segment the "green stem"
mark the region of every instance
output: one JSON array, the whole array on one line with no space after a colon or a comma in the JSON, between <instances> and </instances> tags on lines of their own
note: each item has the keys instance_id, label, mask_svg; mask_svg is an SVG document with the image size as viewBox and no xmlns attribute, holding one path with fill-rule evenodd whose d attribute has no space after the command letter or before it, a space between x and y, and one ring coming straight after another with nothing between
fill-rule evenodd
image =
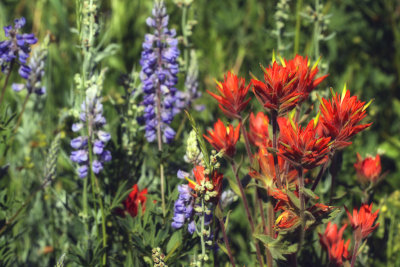
<instances>
[{"instance_id":1,"label":"green stem","mask_svg":"<svg viewBox=\"0 0 400 267\"><path fill-rule=\"evenodd\" d=\"M320 30L319 21L317 16L315 23L314 21L314 51L315 55L314 56L316 61L318 60L320 52L319 51L319 42ZM320 9L319 0L315 0L315 11L318 17L320 15Z\"/></svg>"},{"instance_id":2,"label":"green stem","mask_svg":"<svg viewBox=\"0 0 400 267\"><path fill-rule=\"evenodd\" d=\"M7 74L3 87L1 92L0 101L0 105L1 107L4 98L6 89L8 82L9 79L11 74L14 63L14 60L12 60L10 64L10 67Z\"/></svg>"},{"instance_id":3,"label":"green stem","mask_svg":"<svg viewBox=\"0 0 400 267\"><path fill-rule=\"evenodd\" d=\"M16 134L21 122L22 116L26 108L27 103L30 95L30 93L28 93L25 98L24 101L22 109L18 117L18 119L16 125L14 129L14 134Z\"/></svg>"},{"instance_id":4,"label":"green stem","mask_svg":"<svg viewBox=\"0 0 400 267\"><path fill-rule=\"evenodd\" d=\"M295 32L294 49L294 54L296 55L299 51L300 32L301 24L301 20L300 11L302 7L302 0L297 0L296 13L296 21Z\"/></svg>"},{"instance_id":5,"label":"green stem","mask_svg":"<svg viewBox=\"0 0 400 267\"><path fill-rule=\"evenodd\" d=\"M187 73L189 65L188 58L188 49L189 45L188 40L186 29L187 13L187 9L188 9L186 5L183 5L182 12L182 19L181 23L183 39L184 51L184 60L185 72Z\"/></svg>"},{"instance_id":6,"label":"green stem","mask_svg":"<svg viewBox=\"0 0 400 267\"><path fill-rule=\"evenodd\" d=\"M205 259L206 255L205 246L204 234L205 220L204 200L202 197L201 202L202 211L201 222L201 229L200 233L201 245L202 252L201 257L201 266L203 266Z\"/></svg>"},{"instance_id":7,"label":"green stem","mask_svg":"<svg viewBox=\"0 0 400 267\"><path fill-rule=\"evenodd\" d=\"M298 168L299 187L299 191L300 209L301 227L300 232L300 239L297 251L298 253L300 250L304 239L305 231L305 224L306 226L305 217L305 207L304 192L303 194L304 188L304 177L303 168L301 167Z\"/></svg>"}]
</instances>

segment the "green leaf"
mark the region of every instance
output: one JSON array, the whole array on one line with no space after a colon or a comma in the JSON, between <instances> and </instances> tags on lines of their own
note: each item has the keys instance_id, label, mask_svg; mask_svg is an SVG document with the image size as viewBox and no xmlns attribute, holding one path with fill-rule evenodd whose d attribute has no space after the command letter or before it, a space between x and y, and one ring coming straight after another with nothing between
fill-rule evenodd
<instances>
[{"instance_id":1,"label":"green leaf","mask_svg":"<svg viewBox=\"0 0 400 267\"><path fill-rule=\"evenodd\" d=\"M295 205L297 209L300 209L300 201L299 199L292 191L288 190L286 192L291 202Z\"/></svg>"},{"instance_id":2,"label":"green leaf","mask_svg":"<svg viewBox=\"0 0 400 267\"><path fill-rule=\"evenodd\" d=\"M217 244L225 254L229 256L229 254L226 247L225 246L225 245L219 242L217 242Z\"/></svg>"},{"instance_id":3,"label":"green leaf","mask_svg":"<svg viewBox=\"0 0 400 267\"><path fill-rule=\"evenodd\" d=\"M304 195L305 195L312 199L318 199L319 197L310 189L304 187L303 190Z\"/></svg>"},{"instance_id":4,"label":"green leaf","mask_svg":"<svg viewBox=\"0 0 400 267\"><path fill-rule=\"evenodd\" d=\"M167 257L169 257L182 243L182 236L181 231L175 231L172 235L167 244L166 251L168 253Z\"/></svg>"}]
</instances>

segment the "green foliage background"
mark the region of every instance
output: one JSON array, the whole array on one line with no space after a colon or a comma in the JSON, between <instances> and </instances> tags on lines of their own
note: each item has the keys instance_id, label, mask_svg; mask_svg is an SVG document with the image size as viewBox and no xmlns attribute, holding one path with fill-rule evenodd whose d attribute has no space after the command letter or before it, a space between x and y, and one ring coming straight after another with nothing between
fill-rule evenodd
<instances>
[{"instance_id":1,"label":"green foliage background","mask_svg":"<svg viewBox=\"0 0 400 267\"><path fill-rule=\"evenodd\" d=\"M0 26L8 25L16 18L23 16L27 18L27 29L32 28L40 41L50 32L51 41L46 74L47 95L29 103L22 125L7 159L2 164L10 163L9 175L0 179L0 188L7 188L7 193L0 194L0 207L10 205L11 209L0 208L0 221L14 212L40 183L48 148L56 132L60 132L62 151L58 161L57 178L54 184L36 197L12 229L13 234L1 240L0 251L4 248L8 251L14 265L35 266L54 265L63 253L67 253L78 241L70 237L75 234L71 226L79 227L79 214L74 213L82 182L76 177L73 166L69 160L69 141L73 136L69 129L72 121L68 110L78 104L74 102L74 74L80 72L79 61L82 57L77 46L80 40L73 30L76 26L76 2L57 0L1 0L0 5ZM344 84L364 101L375 100L368 110L368 117L364 120L373 122L372 127L355 138L353 145L344 151L337 196L342 196L337 205L360 206L360 192L353 167L357 151L362 155L381 153L383 170L389 172L374 194L374 202L379 203L382 210L378 234L369 239L369 257L366 263L372 266L386 266L399 261L398 220L400 216L398 195L400 187L399 171L400 162L400 3L395 0L373 1L332 0L322 1L324 14L330 14L329 23L323 33L327 36L335 32L334 37L326 41L320 41L321 64L329 76L319 89L319 94L328 96L329 86L339 93ZM233 69L249 81L251 72L260 77L262 72L259 65L268 65L277 46L275 14L277 1L257 0L231 0L227 1L195 0L189 15L197 20L191 41L197 52L200 72L199 89L204 93L198 103L207 105L204 112L194 113L197 121L203 128L211 126L222 114L205 90L215 90L214 79L221 80L225 71ZM118 114L113 107L124 92L117 82L122 73L128 73L139 64L142 40L148 28L144 22L151 12L152 0L110 0L102 2L100 19L102 29L98 38L104 47L109 46L115 53L101 61L101 66L109 69L105 80L104 93L106 103L106 114L113 136L117 136ZM247 226L238 220L243 212L238 204L231 217L233 231L230 235L238 262L247 263L246 237L241 234ZM136 171L118 178L117 183L106 181L105 195L114 197L118 185L127 180L124 190L137 181L142 188L150 184L145 178L155 176L151 167L144 173L138 170L143 166L136 166ZM296 1L291 1L281 41L286 47L280 55L287 58L293 57L296 19ZM177 141L174 145L167 170L168 187L171 192L169 200L175 199L176 172L185 150L185 142ZM305 17L301 15L299 54L310 56L314 62L313 24ZM181 35L181 10L171 1L167 1L167 9L170 14L170 27L176 29ZM6 99L10 109L15 112L21 108L23 96L15 93L9 88L6 93ZM150 146L142 148L142 155L151 158L155 153ZM300 10L306 14L308 6L314 6L314 1L304 0ZM185 115L181 114L174 121L175 130ZM43 253L44 246L53 246L54 252ZM128 230L139 226L129 218ZM350 194L342 188L352 188L354 194ZM112 252L117 256L120 248L114 247ZM184 137L190 129L188 122L184 131ZM146 161L149 167L155 164L151 159ZM5 75L0 75L0 85L4 82ZM153 183L150 192L159 186ZM11 80L20 79L15 73ZM132 259L133 266L140 264ZM119 223L110 219L109 224Z\"/></svg>"}]
</instances>

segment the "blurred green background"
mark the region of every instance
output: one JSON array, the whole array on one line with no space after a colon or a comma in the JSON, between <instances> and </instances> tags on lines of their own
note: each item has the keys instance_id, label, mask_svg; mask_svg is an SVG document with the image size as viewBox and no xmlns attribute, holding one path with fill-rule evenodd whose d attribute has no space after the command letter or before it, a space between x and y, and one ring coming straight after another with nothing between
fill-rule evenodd
<instances>
[{"instance_id":1,"label":"blurred green background","mask_svg":"<svg viewBox=\"0 0 400 267\"><path fill-rule=\"evenodd\" d=\"M204 96L197 102L206 105L205 111L194 115L199 123L205 127L211 126L222 114L205 90L215 90L214 79L221 80L226 70L233 70L250 81L250 72L260 78L262 73L260 65L269 65L273 51L288 59L294 56L296 35L298 39L298 53L309 56L313 62L317 59L316 53L323 57L320 64L323 73L329 73L329 77L321 84L318 94L329 97L329 86L340 93L345 82L351 92L364 101L374 100L368 111L368 116L364 121L373 122L372 127L355 138L353 145L344 151L342 169L339 174L339 184L352 187L357 184L353 167L357 151L363 156L378 153L382 155L382 170L389 172L374 194L374 201L384 207L399 206L385 201L394 191L400 189L399 169L400 161L400 2L395 0L354 0L316 1L323 5L318 14L325 17L319 22L318 49L315 40L315 0L289 1L287 8L277 14L278 1L266 0L231 0L227 1L195 0L187 15L198 22L193 28L192 45L198 55L199 69L199 88ZM23 134L17 137L18 141L13 148L12 161L16 163L12 170L12 185L16 193L15 197L20 203L28 195L43 167L35 163L43 161L48 144L56 131L63 131L65 148L59 169L59 178L56 187L74 188L75 180L73 166L68 160L69 121L58 124L74 104L74 74L80 72L80 51L77 47L79 39L75 32L77 15L76 1L48 0L0 0L0 26L9 25L16 18L23 16L27 18L26 31L35 33L40 41L49 33L51 41L46 77L47 95L30 103L22 125ZM106 102L116 98L123 93L118 83L121 74L130 73L134 66L138 70L142 41L148 28L144 20L151 14L152 0L110 0L101 2L101 29L98 39L104 47L110 44L116 44L114 54L102 61L101 67L108 67L104 90ZM368 262L374 266L387 262L400 248L388 248L388 235L395 219L400 217L397 207L382 215L380 235L371 245L376 251L376 257ZM45 229L38 227L40 232L22 236L25 242L19 243L22 258L40 262L45 257L52 257L42 251L45 244L38 244L29 237L46 235ZM177 29L178 35L182 34L181 22L182 10L173 1L167 0L166 4L170 19L170 27ZM19 110L24 97L8 89L5 97L12 110ZM36 225L41 219L40 206L35 204L32 212L26 213L26 225ZM106 113L111 129L119 122L114 109L107 108ZM359 204L359 198L338 201L349 206L355 203ZM175 120L176 129L184 115ZM29 246L34 243L36 251L30 251ZM4 82L4 75L0 74L0 85ZM299 27L296 32L296 19L299 19ZM21 79L14 74L11 80ZM51 218L62 222L63 218ZM1 31L0 40L5 36ZM313 101L318 100L313 93ZM277 35L277 25L280 30Z\"/></svg>"}]
</instances>

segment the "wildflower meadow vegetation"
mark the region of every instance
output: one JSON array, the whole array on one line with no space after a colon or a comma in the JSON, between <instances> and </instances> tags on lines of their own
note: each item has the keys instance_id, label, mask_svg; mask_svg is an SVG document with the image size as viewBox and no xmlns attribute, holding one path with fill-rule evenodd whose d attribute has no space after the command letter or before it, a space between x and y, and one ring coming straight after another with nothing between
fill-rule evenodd
<instances>
[{"instance_id":1,"label":"wildflower meadow vegetation","mask_svg":"<svg viewBox=\"0 0 400 267\"><path fill-rule=\"evenodd\" d=\"M362 266L400 266L400 3L394 0L374 1L329 0L213 1L187 0L81 0L71 1L49 0L1 0L0 5L0 197L0 266Z\"/></svg>"}]
</instances>

